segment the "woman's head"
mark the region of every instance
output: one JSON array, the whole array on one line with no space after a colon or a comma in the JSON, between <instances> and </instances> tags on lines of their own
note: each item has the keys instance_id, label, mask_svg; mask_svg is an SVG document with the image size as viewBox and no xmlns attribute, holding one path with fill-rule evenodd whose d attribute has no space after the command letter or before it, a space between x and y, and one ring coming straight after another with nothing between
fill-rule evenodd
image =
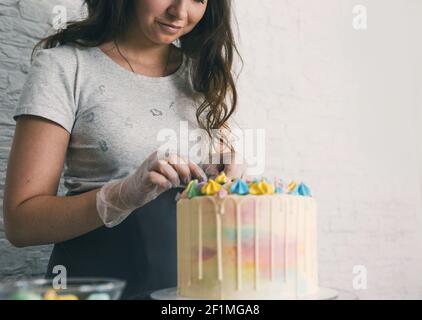
<instances>
[{"instance_id":1,"label":"woman's head","mask_svg":"<svg viewBox=\"0 0 422 320\"><path fill-rule=\"evenodd\" d=\"M44 48L51 48L69 43L87 47L92 47L121 38L128 32L135 32L139 37L140 41L148 41L158 44L170 44L178 38L180 42L180 50L191 59L191 72L193 88L201 97L201 103L196 111L196 115L199 127L205 129L211 138L215 138L215 129L229 129L227 122L237 107L237 91L232 72L234 52L239 54L234 40L231 23L231 0L85 0L88 14L83 20L69 22L65 28L42 40L35 46L34 51L39 47ZM168 23L183 27L176 33L171 33L163 29L159 22ZM221 137L226 145L228 139L223 133Z\"/></svg>"},{"instance_id":2,"label":"woman's head","mask_svg":"<svg viewBox=\"0 0 422 320\"><path fill-rule=\"evenodd\" d=\"M190 0L186 1L182 0L177 1L171 0L133 0L133 15L131 19L131 31L135 33L142 34L146 39L154 43L161 44L169 44L186 34L192 31L203 17L207 7L208 0ZM161 24L173 25L179 27L174 30L168 30Z\"/></svg>"}]
</instances>

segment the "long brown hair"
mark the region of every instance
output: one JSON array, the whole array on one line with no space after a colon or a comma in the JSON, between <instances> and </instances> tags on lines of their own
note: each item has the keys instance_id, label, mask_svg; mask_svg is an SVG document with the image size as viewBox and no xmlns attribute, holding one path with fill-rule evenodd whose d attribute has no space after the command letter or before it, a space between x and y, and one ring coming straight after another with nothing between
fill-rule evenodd
<instances>
[{"instance_id":1,"label":"long brown hair","mask_svg":"<svg viewBox=\"0 0 422 320\"><path fill-rule=\"evenodd\" d=\"M215 133L220 134L219 141L233 150L232 146L224 133L224 129L231 130L227 122L236 109L238 99L235 81L232 72L234 53L237 53L243 65L243 61L236 46L231 25L231 0L211 0L206 2L207 7L203 17L193 30L179 39L182 52L192 59L191 70L193 89L203 97L203 101L196 111L196 117L200 128L205 129L210 138L216 138ZM37 49L42 48L47 49L70 43L85 47L94 47L116 39L126 31L130 24L134 10L134 0L84 0L88 10L88 16L83 20L67 22L66 27L40 41L36 44L32 53L32 57ZM229 104L225 101L229 99Z\"/></svg>"}]
</instances>

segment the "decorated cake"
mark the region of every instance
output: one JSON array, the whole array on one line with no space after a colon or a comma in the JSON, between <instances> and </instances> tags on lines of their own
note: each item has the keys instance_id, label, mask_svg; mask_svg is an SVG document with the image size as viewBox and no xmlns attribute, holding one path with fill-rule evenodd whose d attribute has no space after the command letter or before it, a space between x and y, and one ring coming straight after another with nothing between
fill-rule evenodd
<instances>
[{"instance_id":1,"label":"decorated cake","mask_svg":"<svg viewBox=\"0 0 422 320\"><path fill-rule=\"evenodd\" d=\"M269 180L265 178L257 179L252 181L240 179L229 180L223 172L215 178L200 183L192 179L177 199L177 235L178 277L177 294L182 297L202 299L297 299L311 297L319 293L318 280L316 204L306 184L293 182L287 183L280 179Z\"/></svg>"}]
</instances>

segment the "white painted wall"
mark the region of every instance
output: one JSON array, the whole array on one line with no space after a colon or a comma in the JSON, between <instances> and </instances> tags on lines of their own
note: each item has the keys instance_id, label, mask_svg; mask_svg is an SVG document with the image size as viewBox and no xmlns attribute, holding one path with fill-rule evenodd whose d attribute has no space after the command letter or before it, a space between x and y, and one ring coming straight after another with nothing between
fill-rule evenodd
<instances>
[{"instance_id":1,"label":"white painted wall","mask_svg":"<svg viewBox=\"0 0 422 320\"><path fill-rule=\"evenodd\" d=\"M422 234L422 157L421 130L421 48L420 40L422 2L418 0L316 0L312 1L300 0L234 0L240 35L240 49L246 64L239 79L240 111L237 116L244 128L265 128L267 133L266 174L303 180L309 184L319 204L319 243L320 279L323 286L352 290L354 265L365 265L368 273L368 290L355 291L360 298L422 298ZM47 30L53 4L66 4L72 13L78 1L70 0L1 0L0 8L0 198L3 194L5 170L14 124L11 116L25 78L31 45ZM50 247L14 249L4 239L3 227L0 219L0 278L43 274ZM368 7L368 31L357 31L352 28L352 9L357 3Z\"/></svg>"},{"instance_id":2,"label":"white painted wall","mask_svg":"<svg viewBox=\"0 0 422 320\"><path fill-rule=\"evenodd\" d=\"M372 0L358 1L346 0L292 1L268 0L264 1L242 0L236 3L245 67L240 81L241 108L240 117L244 126L267 128L267 173L303 180L309 183L319 204L319 241L320 279L323 286L352 290L353 270L354 265L363 265L367 267L368 289L356 293L362 298L422 298L422 219L421 204L422 162L420 157L422 116L416 117L421 107L421 44L420 39L422 2L417 0ZM358 4L366 5L368 10L368 28L365 32L352 29L353 7Z\"/></svg>"}]
</instances>

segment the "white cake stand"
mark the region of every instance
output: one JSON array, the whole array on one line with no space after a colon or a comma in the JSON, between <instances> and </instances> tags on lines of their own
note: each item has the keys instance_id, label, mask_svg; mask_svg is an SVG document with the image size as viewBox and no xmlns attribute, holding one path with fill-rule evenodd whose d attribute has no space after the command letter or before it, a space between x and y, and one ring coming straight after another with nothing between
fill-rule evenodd
<instances>
[{"instance_id":1,"label":"white cake stand","mask_svg":"<svg viewBox=\"0 0 422 320\"><path fill-rule=\"evenodd\" d=\"M184 297L177 295L177 290L176 286L171 288L163 289L155 291L156 292L151 293L151 298L155 300L210 300L208 299L196 298L192 298ZM339 291L329 288L320 288L319 292L315 294L311 295L298 299L287 298L285 299L273 299L276 300L330 300L337 299L339 295ZM264 300L269 300L268 298Z\"/></svg>"}]
</instances>

